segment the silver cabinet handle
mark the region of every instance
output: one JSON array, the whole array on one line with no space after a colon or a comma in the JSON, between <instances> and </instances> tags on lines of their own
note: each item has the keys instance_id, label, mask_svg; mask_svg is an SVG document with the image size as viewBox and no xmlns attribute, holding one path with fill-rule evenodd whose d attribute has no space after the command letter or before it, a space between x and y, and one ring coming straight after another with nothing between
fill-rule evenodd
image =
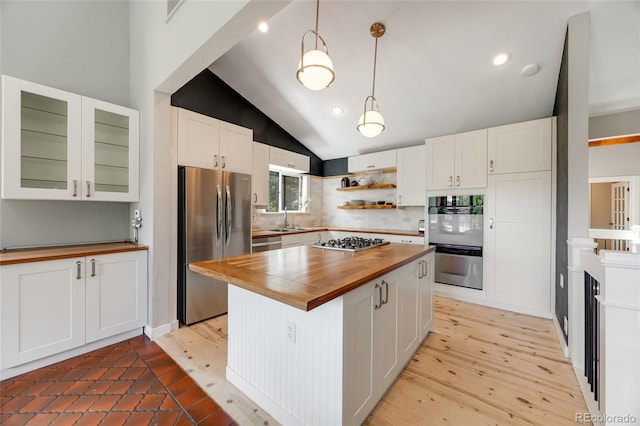
<instances>
[{"instance_id":1,"label":"silver cabinet handle","mask_svg":"<svg viewBox=\"0 0 640 426\"><path fill-rule=\"evenodd\" d=\"M77 180L73 180L73 197L77 197L78 182Z\"/></svg>"},{"instance_id":2,"label":"silver cabinet handle","mask_svg":"<svg viewBox=\"0 0 640 426\"><path fill-rule=\"evenodd\" d=\"M382 302L382 287L380 284L376 283L375 286L376 289L378 289L379 296L379 300L380 302L375 304L374 309L380 309L383 303Z\"/></svg>"},{"instance_id":3,"label":"silver cabinet handle","mask_svg":"<svg viewBox=\"0 0 640 426\"><path fill-rule=\"evenodd\" d=\"M221 168L223 168L223 170L226 166L226 161L225 156L221 156Z\"/></svg>"},{"instance_id":4,"label":"silver cabinet handle","mask_svg":"<svg viewBox=\"0 0 640 426\"><path fill-rule=\"evenodd\" d=\"M402 195L398 195L398 205L402 204Z\"/></svg>"},{"instance_id":5,"label":"silver cabinet handle","mask_svg":"<svg viewBox=\"0 0 640 426\"><path fill-rule=\"evenodd\" d=\"M90 181L86 181L87 191L86 196L88 199L91 195L91 185Z\"/></svg>"},{"instance_id":6,"label":"silver cabinet handle","mask_svg":"<svg viewBox=\"0 0 640 426\"><path fill-rule=\"evenodd\" d=\"M388 299L389 293L388 284L387 282L383 280L382 283L385 287L385 298L383 302L381 302L381 305L387 304L388 303Z\"/></svg>"},{"instance_id":7,"label":"silver cabinet handle","mask_svg":"<svg viewBox=\"0 0 640 426\"><path fill-rule=\"evenodd\" d=\"M257 202L258 197L257 199L257 193L254 193L254 203L258 203Z\"/></svg>"},{"instance_id":8,"label":"silver cabinet handle","mask_svg":"<svg viewBox=\"0 0 640 426\"><path fill-rule=\"evenodd\" d=\"M76 264L77 273L76 275L76 279L78 279L78 280L82 278L81 273L81 267L82 263L81 261L77 261Z\"/></svg>"},{"instance_id":9,"label":"silver cabinet handle","mask_svg":"<svg viewBox=\"0 0 640 426\"><path fill-rule=\"evenodd\" d=\"M96 263L95 259L91 259L91 277L95 277L96 275Z\"/></svg>"},{"instance_id":10,"label":"silver cabinet handle","mask_svg":"<svg viewBox=\"0 0 640 426\"><path fill-rule=\"evenodd\" d=\"M216 155L218 154L214 155L214 167L218 167L218 155Z\"/></svg>"},{"instance_id":11,"label":"silver cabinet handle","mask_svg":"<svg viewBox=\"0 0 640 426\"><path fill-rule=\"evenodd\" d=\"M375 168L375 165L370 165L366 166L367 169L371 168Z\"/></svg>"},{"instance_id":12,"label":"silver cabinet handle","mask_svg":"<svg viewBox=\"0 0 640 426\"><path fill-rule=\"evenodd\" d=\"M453 186L453 177L451 176L449 176L448 186L451 187Z\"/></svg>"},{"instance_id":13,"label":"silver cabinet handle","mask_svg":"<svg viewBox=\"0 0 640 426\"><path fill-rule=\"evenodd\" d=\"M423 268L423 277L426 277L428 274L428 269L427 262L424 260L422 260Z\"/></svg>"},{"instance_id":14,"label":"silver cabinet handle","mask_svg":"<svg viewBox=\"0 0 640 426\"><path fill-rule=\"evenodd\" d=\"M296 168L296 165L294 164L288 164L288 167L291 168Z\"/></svg>"},{"instance_id":15,"label":"silver cabinet handle","mask_svg":"<svg viewBox=\"0 0 640 426\"><path fill-rule=\"evenodd\" d=\"M460 177L458 174L456 177L456 186L460 186Z\"/></svg>"},{"instance_id":16,"label":"silver cabinet handle","mask_svg":"<svg viewBox=\"0 0 640 426\"><path fill-rule=\"evenodd\" d=\"M489 220L489 225L490 229L493 229L494 225L494 220L495 219L491 218Z\"/></svg>"},{"instance_id":17,"label":"silver cabinet handle","mask_svg":"<svg viewBox=\"0 0 640 426\"><path fill-rule=\"evenodd\" d=\"M489 171L492 172L494 171L494 160L490 160L489 165Z\"/></svg>"}]
</instances>

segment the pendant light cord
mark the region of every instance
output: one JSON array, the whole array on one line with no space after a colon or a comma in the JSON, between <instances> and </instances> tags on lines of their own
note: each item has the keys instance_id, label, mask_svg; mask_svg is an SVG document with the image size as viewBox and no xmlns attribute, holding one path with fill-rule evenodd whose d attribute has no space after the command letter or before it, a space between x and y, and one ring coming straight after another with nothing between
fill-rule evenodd
<instances>
[{"instance_id":1,"label":"pendant light cord","mask_svg":"<svg viewBox=\"0 0 640 426\"><path fill-rule=\"evenodd\" d=\"M373 76L372 95L375 99L375 89L376 73L377 53L377 47L378 41L379 35L378 37L379 29L378 31L377 29L375 38L374 59Z\"/></svg>"},{"instance_id":2,"label":"pendant light cord","mask_svg":"<svg viewBox=\"0 0 640 426\"><path fill-rule=\"evenodd\" d=\"M318 50L318 32L319 12L319 0L317 0L316 11L315 33L315 50Z\"/></svg>"}]
</instances>

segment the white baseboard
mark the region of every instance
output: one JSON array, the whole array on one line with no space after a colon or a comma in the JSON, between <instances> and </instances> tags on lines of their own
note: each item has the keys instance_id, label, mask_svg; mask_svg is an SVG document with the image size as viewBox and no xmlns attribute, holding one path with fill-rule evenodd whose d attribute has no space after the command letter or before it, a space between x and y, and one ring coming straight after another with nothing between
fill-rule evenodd
<instances>
[{"instance_id":1,"label":"white baseboard","mask_svg":"<svg viewBox=\"0 0 640 426\"><path fill-rule=\"evenodd\" d=\"M22 374L62 361L117 343L137 336L142 335L142 329L138 328L121 334L86 344L82 346L53 355L23 364L0 371L0 380L4 380Z\"/></svg>"},{"instance_id":2,"label":"white baseboard","mask_svg":"<svg viewBox=\"0 0 640 426\"><path fill-rule=\"evenodd\" d=\"M144 327L144 334L152 340L153 340L179 328L179 323L176 319L166 324L156 327L152 327L148 325Z\"/></svg>"},{"instance_id":3,"label":"white baseboard","mask_svg":"<svg viewBox=\"0 0 640 426\"><path fill-rule=\"evenodd\" d=\"M561 348L565 357L566 358L571 359L571 355L570 350L567 343L566 342L564 336L564 334L556 316L554 314L552 318L558 338Z\"/></svg>"},{"instance_id":4,"label":"white baseboard","mask_svg":"<svg viewBox=\"0 0 640 426\"><path fill-rule=\"evenodd\" d=\"M598 409L598 402L594 400L594 396L590 389L590 387L584 374L584 370L580 369L574 367L574 372L576 376L582 395L590 414L591 414L592 419L599 419L603 417L603 413ZM603 423L597 421L593 422L593 426L603 426Z\"/></svg>"}]
</instances>

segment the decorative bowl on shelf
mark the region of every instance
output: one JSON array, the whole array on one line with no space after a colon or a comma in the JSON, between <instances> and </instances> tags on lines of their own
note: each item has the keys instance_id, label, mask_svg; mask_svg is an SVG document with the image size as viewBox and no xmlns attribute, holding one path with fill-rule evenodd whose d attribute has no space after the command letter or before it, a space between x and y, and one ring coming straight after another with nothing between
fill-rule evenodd
<instances>
[{"instance_id":1,"label":"decorative bowl on shelf","mask_svg":"<svg viewBox=\"0 0 640 426\"><path fill-rule=\"evenodd\" d=\"M351 200L350 203L350 205L355 206L361 206L365 204L365 201L363 200Z\"/></svg>"},{"instance_id":2,"label":"decorative bowl on shelf","mask_svg":"<svg viewBox=\"0 0 640 426\"><path fill-rule=\"evenodd\" d=\"M372 184L372 180L367 176L365 176L360 178L359 177L358 184L360 186L368 186L368 185Z\"/></svg>"}]
</instances>

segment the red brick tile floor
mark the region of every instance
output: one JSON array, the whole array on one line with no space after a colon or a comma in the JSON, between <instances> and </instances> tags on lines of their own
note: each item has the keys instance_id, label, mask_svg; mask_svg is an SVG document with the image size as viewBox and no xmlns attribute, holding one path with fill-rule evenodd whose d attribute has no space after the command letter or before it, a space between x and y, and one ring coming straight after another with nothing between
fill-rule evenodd
<instances>
[{"instance_id":1,"label":"red brick tile floor","mask_svg":"<svg viewBox=\"0 0 640 426\"><path fill-rule=\"evenodd\" d=\"M235 425L233 419L227 414L157 345L144 335L119 343L11 378L0 382L0 426L24 425L37 426L46 425L103 426L120 425Z\"/></svg>"}]
</instances>

